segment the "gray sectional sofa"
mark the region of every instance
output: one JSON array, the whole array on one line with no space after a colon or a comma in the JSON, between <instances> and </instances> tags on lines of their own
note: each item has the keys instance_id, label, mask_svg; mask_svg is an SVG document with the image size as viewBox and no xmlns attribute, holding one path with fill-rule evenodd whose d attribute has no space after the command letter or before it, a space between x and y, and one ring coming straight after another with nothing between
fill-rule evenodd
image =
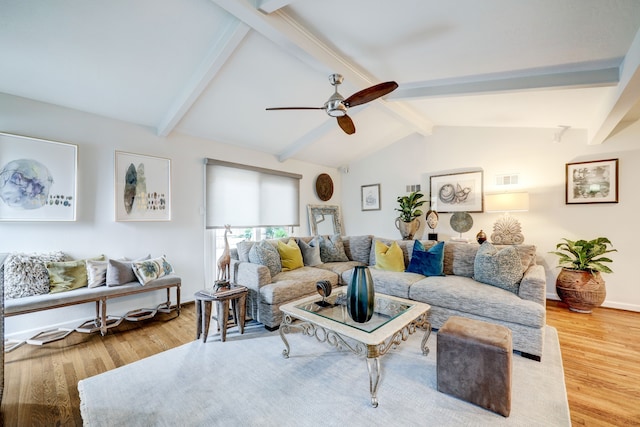
<instances>
[{"instance_id":1,"label":"gray sectional sofa","mask_svg":"<svg viewBox=\"0 0 640 427\"><path fill-rule=\"evenodd\" d=\"M369 265L376 292L428 303L431 307L429 316L433 328L439 329L450 316L454 315L496 323L511 328L513 339L513 348L526 357L540 361L544 339L544 327L546 323L546 284L544 268L536 263L536 247L532 245L520 245L514 246L521 260L523 274L515 292L474 280L474 263L479 247L477 243L444 242L443 276L425 276L417 273L380 270L375 267L375 240L389 245L394 241L368 235L364 236L341 236L347 261L327 262L272 274L266 266L249 261L246 251L232 251L231 269L232 280L249 288L248 311L254 319L264 324L269 329L278 327L281 321L280 305L316 293L316 281L327 280L334 286L348 285L355 265ZM414 241L395 240L403 251L405 266L410 264ZM421 241L427 250L438 242ZM300 237L299 240L309 243L314 237ZM267 241L277 247L277 240ZM505 246L495 245L499 250Z\"/></svg>"}]
</instances>

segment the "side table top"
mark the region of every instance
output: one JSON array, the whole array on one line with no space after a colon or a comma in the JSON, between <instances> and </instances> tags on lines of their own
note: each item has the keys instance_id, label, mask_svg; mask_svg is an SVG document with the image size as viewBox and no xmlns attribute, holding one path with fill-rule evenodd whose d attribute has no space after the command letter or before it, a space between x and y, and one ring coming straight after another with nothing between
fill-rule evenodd
<instances>
[{"instance_id":1,"label":"side table top","mask_svg":"<svg viewBox=\"0 0 640 427\"><path fill-rule=\"evenodd\" d=\"M245 286L239 285L233 285L228 288L222 288L216 291L206 289L198 291L193 295L197 299L211 300L215 300L227 298L240 295L248 292L248 290Z\"/></svg>"}]
</instances>

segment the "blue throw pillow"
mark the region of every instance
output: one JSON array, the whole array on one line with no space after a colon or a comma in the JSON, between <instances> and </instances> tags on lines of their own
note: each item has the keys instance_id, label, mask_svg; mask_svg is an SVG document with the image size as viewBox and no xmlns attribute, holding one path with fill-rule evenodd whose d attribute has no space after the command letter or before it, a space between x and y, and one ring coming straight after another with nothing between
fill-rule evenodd
<instances>
[{"instance_id":1,"label":"blue throw pillow","mask_svg":"<svg viewBox=\"0 0 640 427\"><path fill-rule=\"evenodd\" d=\"M444 242L440 242L427 250L425 250L424 246L420 241L415 240L411 259L408 267L405 271L421 274L425 276L444 276L443 270L444 254Z\"/></svg>"}]
</instances>

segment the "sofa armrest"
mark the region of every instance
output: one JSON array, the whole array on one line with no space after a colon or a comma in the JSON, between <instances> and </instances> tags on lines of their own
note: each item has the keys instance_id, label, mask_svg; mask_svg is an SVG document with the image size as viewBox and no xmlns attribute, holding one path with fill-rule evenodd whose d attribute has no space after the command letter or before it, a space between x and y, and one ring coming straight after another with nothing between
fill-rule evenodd
<instances>
[{"instance_id":1,"label":"sofa armrest","mask_svg":"<svg viewBox=\"0 0 640 427\"><path fill-rule=\"evenodd\" d=\"M246 286L248 288L257 291L264 286L271 283L271 276L268 268L263 265L231 259L230 266L231 281L240 285Z\"/></svg>"},{"instance_id":2,"label":"sofa armrest","mask_svg":"<svg viewBox=\"0 0 640 427\"><path fill-rule=\"evenodd\" d=\"M546 304L546 279L544 267L541 265L531 265L525 272L522 280L521 281L518 294L520 298L538 303L544 307Z\"/></svg>"}]
</instances>

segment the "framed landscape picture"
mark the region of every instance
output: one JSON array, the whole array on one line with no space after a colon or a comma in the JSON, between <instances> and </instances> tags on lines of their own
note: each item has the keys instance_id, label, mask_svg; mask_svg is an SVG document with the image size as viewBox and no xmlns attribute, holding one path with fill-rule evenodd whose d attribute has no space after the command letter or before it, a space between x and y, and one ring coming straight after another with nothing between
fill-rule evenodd
<instances>
[{"instance_id":1,"label":"framed landscape picture","mask_svg":"<svg viewBox=\"0 0 640 427\"><path fill-rule=\"evenodd\" d=\"M381 210L380 197L380 184L373 184L371 185L365 185L361 186L361 211Z\"/></svg>"},{"instance_id":2,"label":"framed landscape picture","mask_svg":"<svg viewBox=\"0 0 640 427\"><path fill-rule=\"evenodd\" d=\"M570 163L566 164L566 204L616 203L618 203L618 159L608 159L604 160Z\"/></svg>"},{"instance_id":3,"label":"framed landscape picture","mask_svg":"<svg viewBox=\"0 0 640 427\"><path fill-rule=\"evenodd\" d=\"M435 210L439 213L466 212L483 212L483 171L474 171L476 172L455 173L430 177L430 187L432 204L431 209Z\"/></svg>"},{"instance_id":4,"label":"framed landscape picture","mask_svg":"<svg viewBox=\"0 0 640 427\"><path fill-rule=\"evenodd\" d=\"M0 221L76 221L77 175L77 145L9 134L0 133Z\"/></svg>"},{"instance_id":5,"label":"framed landscape picture","mask_svg":"<svg viewBox=\"0 0 640 427\"><path fill-rule=\"evenodd\" d=\"M116 221L171 221L171 160L163 158L117 151L115 151L115 211Z\"/></svg>"}]
</instances>

